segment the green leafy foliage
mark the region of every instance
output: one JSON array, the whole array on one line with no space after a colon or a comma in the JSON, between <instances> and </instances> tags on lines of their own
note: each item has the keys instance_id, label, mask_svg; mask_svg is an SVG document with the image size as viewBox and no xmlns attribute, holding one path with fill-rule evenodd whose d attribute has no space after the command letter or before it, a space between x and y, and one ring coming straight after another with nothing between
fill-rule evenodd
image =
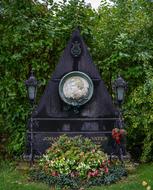
<instances>
[{"instance_id":1,"label":"green leafy foliage","mask_svg":"<svg viewBox=\"0 0 153 190\"><path fill-rule=\"evenodd\" d=\"M151 66L147 69L145 65L146 78L145 76L145 82L143 86L139 86L133 91L132 96L133 96L132 101L127 104L127 105L131 107L130 111L126 114L126 116L129 122L129 126L131 123L133 127L129 129L129 140L133 139L133 143L130 146L131 150L134 146L141 146L142 148L142 153L141 160L144 161L150 161L152 160L153 148L153 128L152 130L153 122L153 116L152 118L153 110L153 69Z\"/></svg>"},{"instance_id":2,"label":"green leafy foliage","mask_svg":"<svg viewBox=\"0 0 153 190\"><path fill-rule=\"evenodd\" d=\"M84 34L88 33L88 25L93 22L90 19L90 15L94 14L90 8L85 7L83 1L71 1L67 4L63 3L53 3L48 1L49 5L49 9L46 4L31 0L18 2L17 0L13 0L12 2L4 1L1 2L1 9L0 16L2 21L0 25L1 43L0 49L1 53L0 60L0 68L1 72L0 81L0 89L1 93L0 106L1 113L0 114L0 131L8 136L6 147L6 151L12 155L20 155L24 150L24 141L27 121L30 108L26 95L26 91L24 82L28 77L31 68L33 68L36 76L39 81L41 81L41 86L38 93L37 100L40 98L53 70L54 70L60 56L73 30L78 26L82 29L82 33Z\"/></svg>"},{"instance_id":3,"label":"green leafy foliage","mask_svg":"<svg viewBox=\"0 0 153 190\"><path fill-rule=\"evenodd\" d=\"M101 174L105 173L106 169L108 169L107 156L101 151L99 146L94 144L90 139L81 137L82 136L78 136L71 138L65 135L61 136L60 136L59 140L52 145L47 151L40 161L40 165L42 170L46 172L46 174L55 176L63 174L68 175L78 176L82 178L86 178L92 176L91 173L96 171L95 176L98 175L98 172L103 173ZM96 169L100 169L99 171Z\"/></svg>"},{"instance_id":4,"label":"green leafy foliage","mask_svg":"<svg viewBox=\"0 0 153 190\"><path fill-rule=\"evenodd\" d=\"M152 106L152 82L153 74L152 70L153 52L152 43L153 45L153 34L151 30L153 25L152 18L153 14L151 10L153 7L153 3L146 1L139 0L135 1L122 1L118 0L112 1L114 6L110 6L103 0L100 8L98 12L99 13L98 24L97 23L98 28L94 28L95 40L92 44L95 48L93 52L93 57L97 60L97 64L108 87L111 94L111 82L118 74L122 75L128 83L128 89L127 96L124 107L124 115L128 133L128 146L134 156L138 153L134 151L134 147L139 148L139 160L142 154L141 160L146 161L152 160L153 142L152 135L153 131L152 124L152 117L153 113Z\"/></svg>"}]
</instances>

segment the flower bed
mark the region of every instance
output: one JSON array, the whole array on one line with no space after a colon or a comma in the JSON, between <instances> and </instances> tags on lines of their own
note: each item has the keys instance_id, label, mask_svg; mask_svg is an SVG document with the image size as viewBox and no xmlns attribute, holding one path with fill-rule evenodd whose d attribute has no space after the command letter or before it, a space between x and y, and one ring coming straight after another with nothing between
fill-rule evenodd
<instances>
[{"instance_id":1,"label":"flower bed","mask_svg":"<svg viewBox=\"0 0 153 190\"><path fill-rule=\"evenodd\" d=\"M99 146L94 144L90 139L79 136L71 138L64 135L59 138L59 140L53 144L46 152L39 161L39 167L31 172L32 178L37 180L42 181L50 185L56 184L57 186L70 188L71 189L78 189L81 187L93 186L94 185L109 184L116 181L126 174L126 172L123 166L119 164L114 164L109 161L106 154L102 152Z\"/></svg>"}]
</instances>

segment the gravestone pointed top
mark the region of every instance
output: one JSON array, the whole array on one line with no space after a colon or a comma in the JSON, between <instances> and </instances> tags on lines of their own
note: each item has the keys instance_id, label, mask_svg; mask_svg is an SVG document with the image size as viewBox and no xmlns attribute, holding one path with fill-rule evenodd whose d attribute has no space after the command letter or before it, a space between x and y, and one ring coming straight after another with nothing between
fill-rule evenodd
<instances>
[{"instance_id":1,"label":"gravestone pointed top","mask_svg":"<svg viewBox=\"0 0 153 190\"><path fill-rule=\"evenodd\" d=\"M115 117L115 110L110 96L104 84L96 67L93 63L92 59L90 55L87 47L82 37L81 37L79 29L76 29L73 33L62 55L49 83L45 90L45 91L35 112L35 117L73 117L73 114L66 109L68 109L60 96L58 91L60 82L63 77L69 73L75 71L83 73L88 76L92 80L93 84L93 94L91 99L84 105L80 108L80 112L76 117Z\"/></svg>"},{"instance_id":2,"label":"gravestone pointed top","mask_svg":"<svg viewBox=\"0 0 153 190\"><path fill-rule=\"evenodd\" d=\"M55 71L52 76L53 79L61 78L63 75L69 72L76 70L83 72L89 75L90 75L91 78L95 78L100 79L100 76L98 71L93 63L92 59L90 55L87 47L82 37L81 37L79 29L77 28L72 34L72 35L67 45L55 70Z\"/></svg>"}]
</instances>

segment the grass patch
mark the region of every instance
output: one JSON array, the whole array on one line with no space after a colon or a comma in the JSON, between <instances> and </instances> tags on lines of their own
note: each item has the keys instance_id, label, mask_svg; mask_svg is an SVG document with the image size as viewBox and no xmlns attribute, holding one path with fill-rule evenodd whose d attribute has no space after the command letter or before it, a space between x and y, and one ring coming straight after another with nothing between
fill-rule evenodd
<instances>
[{"instance_id":1,"label":"grass patch","mask_svg":"<svg viewBox=\"0 0 153 190\"><path fill-rule=\"evenodd\" d=\"M18 171L14 165L8 162L4 162L0 164L0 190L48 190L50 189L47 185L39 183L35 183L31 182L30 181L27 174L24 172Z\"/></svg>"},{"instance_id":2,"label":"grass patch","mask_svg":"<svg viewBox=\"0 0 153 190\"><path fill-rule=\"evenodd\" d=\"M0 167L0 190L50 190L50 189L47 185L39 183L34 183L30 181L26 172L22 170L19 171L15 166L15 165L10 163L6 161L7 162L1 162ZM153 163L149 163L151 164L144 164L140 165L134 173L129 175L129 177L122 180L116 184L111 185L109 186L105 186L89 188L88 190L102 190L100 189L107 190L145 190L145 189L142 185L142 181L147 181L147 182L152 188L153 190Z\"/></svg>"},{"instance_id":3,"label":"grass patch","mask_svg":"<svg viewBox=\"0 0 153 190\"><path fill-rule=\"evenodd\" d=\"M134 173L129 175L125 180L122 180L116 184L113 184L109 186L105 186L90 188L90 190L102 190L100 189L107 190L145 190L146 188L142 186L142 181L146 181L152 188L153 190L153 163L149 163L151 164L143 164L138 167Z\"/></svg>"}]
</instances>

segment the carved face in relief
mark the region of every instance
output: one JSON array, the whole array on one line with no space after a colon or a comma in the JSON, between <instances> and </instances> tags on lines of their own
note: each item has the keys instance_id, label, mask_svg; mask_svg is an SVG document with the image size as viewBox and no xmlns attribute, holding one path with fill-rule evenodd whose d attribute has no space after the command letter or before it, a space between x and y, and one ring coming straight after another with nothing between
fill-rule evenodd
<instances>
[{"instance_id":1,"label":"carved face in relief","mask_svg":"<svg viewBox=\"0 0 153 190\"><path fill-rule=\"evenodd\" d=\"M86 79L83 78L78 76L73 76L75 77L69 77L71 78L67 79L63 86L63 92L66 98L75 99L73 100L78 100L88 95L89 85L89 84Z\"/></svg>"},{"instance_id":2,"label":"carved face in relief","mask_svg":"<svg viewBox=\"0 0 153 190\"><path fill-rule=\"evenodd\" d=\"M66 103L70 105L77 106L83 105L84 104L88 102L91 98L93 94L93 83L89 76L82 72L76 71L72 71L74 72L67 73L61 80L59 86L59 94L62 100Z\"/></svg>"}]
</instances>

